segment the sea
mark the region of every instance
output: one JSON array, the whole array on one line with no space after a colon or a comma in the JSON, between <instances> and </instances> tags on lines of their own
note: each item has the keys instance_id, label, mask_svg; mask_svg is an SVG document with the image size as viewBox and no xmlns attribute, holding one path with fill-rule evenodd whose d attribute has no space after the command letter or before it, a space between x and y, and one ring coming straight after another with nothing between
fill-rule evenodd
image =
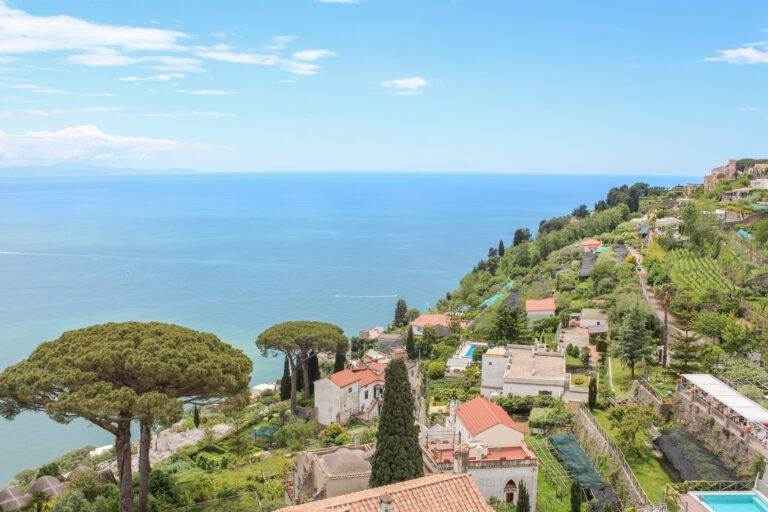
<instances>
[{"instance_id":1,"label":"sea","mask_svg":"<svg viewBox=\"0 0 768 512\"><path fill-rule=\"evenodd\" d=\"M301 319L326 321L340 325L350 337L365 328L387 325L399 297L423 311L450 290L501 239L508 243L519 226L535 230L542 219L566 213L583 202L590 207L613 186L639 181L666 186L689 181L682 177L596 175L367 173L363 174L181 174L161 175L0 178L0 369L24 359L39 342L55 338L64 331L103 322L133 320L170 322L213 333L244 351L254 360L253 384L274 380L282 373L282 360L261 358L253 342L262 330L278 322ZM111 435L81 420L62 426L40 413L23 413L12 421L0 420L0 485L10 481L20 470L37 467L62 453L86 445L110 445Z\"/></svg>"}]
</instances>

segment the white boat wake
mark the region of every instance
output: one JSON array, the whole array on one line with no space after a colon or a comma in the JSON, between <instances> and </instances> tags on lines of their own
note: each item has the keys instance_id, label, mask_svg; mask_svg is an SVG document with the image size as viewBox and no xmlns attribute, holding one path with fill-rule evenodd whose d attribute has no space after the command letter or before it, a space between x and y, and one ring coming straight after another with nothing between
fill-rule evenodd
<instances>
[{"instance_id":1,"label":"white boat wake","mask_svg":"<svg viewBox=\"0 0 768 512\"><path fill-rule=\"evenodd\" d=\"M332 298L396 298L398 294L393 294L371 295L352 295L334 294Z\"/></svg>"}]
</instances>

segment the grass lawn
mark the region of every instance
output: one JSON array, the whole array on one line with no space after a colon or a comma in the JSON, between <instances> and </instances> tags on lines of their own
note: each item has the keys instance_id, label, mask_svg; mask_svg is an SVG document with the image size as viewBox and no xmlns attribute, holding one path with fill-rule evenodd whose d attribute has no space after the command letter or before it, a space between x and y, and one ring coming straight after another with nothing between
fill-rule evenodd
<instances>
[{"instance_id":1,"label":"grass lawn","mask_svg":"<svg viewBox=\"0 0 768 512\"><path fill-rule=\"evenodd\" d=\"M631 386L632 381L629 368L627 367L617 359L612 357L610 359L612 382L612 387L616 395L622 395L628 393Z\"/></svg>"},{"instance_id":2,"label":"grass lawn","mask_svg":"<svg viewBox=\"0 0 768 512\"><path fill-rule=\"evenodd\" d=\"M674 393L676 389L676 384L674 376L660 366L650 366L648 380L651 385L665 398L671 397Z\"/></svg>"},{"instance_id":3,"label":"grass lawn","mask_svg":"<svg viewBox=\"0 0 768 512\"><path fill-rule=\"evenodd\" d=\"M654 502L659 502L663 500L666 484L674 482L659 461L654 456L650 449L643 446L638 457L638 455L624 453L625 459L632 469L640 484L650 499ZM613 439L613 434L605 411L594 411L594 414L600 424Z\"/></svg>"}]
</instances>

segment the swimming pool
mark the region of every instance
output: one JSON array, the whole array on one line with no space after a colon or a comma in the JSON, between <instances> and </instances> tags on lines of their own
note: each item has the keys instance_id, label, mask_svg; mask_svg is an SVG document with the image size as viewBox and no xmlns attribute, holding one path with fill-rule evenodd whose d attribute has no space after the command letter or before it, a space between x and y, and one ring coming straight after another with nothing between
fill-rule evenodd
<instances>
[{"instance_id":1,"label":"swimming pool","mask_svg":"<svg viewBox=\"0 0 768 512\"><path fill-rule=\"evenodd\" d=\"M474 344L470 344L469 347L465 353L464 356L471 359L478 345Z\"/></svg>"},{"instance_id":2,"label":"swimming pool","mask_svg":"<svg viewBox=\"0 0 768 512\"><path fill-rule=\"evenodd\" d=\"M768 512L768 503L762 495L751 491L745 491L743 492L695 492L691 494L711 510L714 512Z\"/></svg>"}]
</instances>

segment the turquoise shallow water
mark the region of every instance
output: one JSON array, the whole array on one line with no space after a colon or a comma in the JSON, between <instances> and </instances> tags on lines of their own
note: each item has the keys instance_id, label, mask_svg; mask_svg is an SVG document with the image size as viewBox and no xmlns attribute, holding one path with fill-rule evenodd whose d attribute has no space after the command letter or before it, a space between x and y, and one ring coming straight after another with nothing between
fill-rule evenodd
<instances>
[{"instance_id":1,"label":"turquoise shallow water","mask_svg":"<svg viewBox=\"0 0 768 512\"><path fill-rule=\"evenodd\" d=\"M173 322L212 332L246 351L255 360L254 383L276 378L282 370L282 362L260 359L252 343L259 331L276 322L302 318L336 322L352 335L362 328L385 324L391 317L396 299L403 296L411 307L422 308L455 287L459 279L502 238L510 240L516 227L536 228L540 219L565 212L582 202L591 205L611 187L630 180L623 177L600 176L347 174L343 175L215 175L77 179L0 179L0 369L25 357L39 341L53 338L63 331L100 322L134 319ZM79 423L61 427L41 415L24 414L11 423L0 420L0 485L25 467L35 467L62 452L87 444L108 444L111 438L95 427ZM683 182L683 178L646 179L659 185Z\"/></svg>"},{"instance_id":2,"label":"turquoise shallow water","mask_svg":"<svg viewBox=\"0 0 768 512\"><path fill-rule=\"evenodd\" d=\"M754 492L746 492L730 493L725 492L721 493L700 493L698 496L705 504L715 512L768 512L768 503Z\"/></svg>"}]
</instances>

